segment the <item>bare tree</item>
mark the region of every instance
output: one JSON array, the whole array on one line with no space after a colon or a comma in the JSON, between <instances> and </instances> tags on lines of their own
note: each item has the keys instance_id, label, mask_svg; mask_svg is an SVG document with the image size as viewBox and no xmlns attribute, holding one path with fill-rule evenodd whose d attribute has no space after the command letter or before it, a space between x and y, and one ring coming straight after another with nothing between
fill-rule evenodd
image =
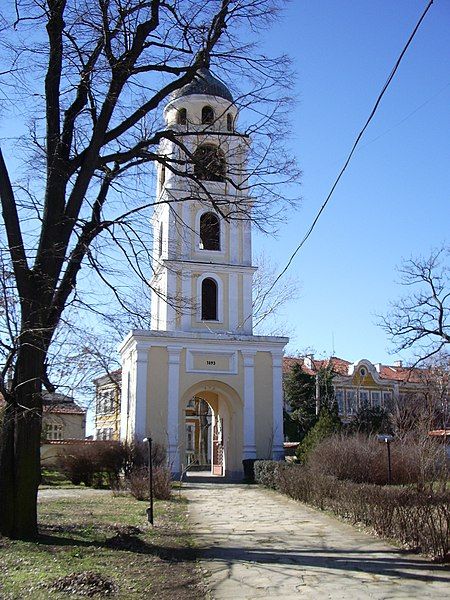
<instances>
[{"instance_id":1,"label":"bare tree","mask_svg":"<svg viewBox=\"0 0 450 600\"><path fill-rule=\"evenodd\" d=\"M280 311L285 307L287 303L295 298L299 296L299 283L296 277L288 277L283 280L282 284L273 285L279 271L276 266L264 253L260 253L255 260L255 264L258 268L253 279L253 300L252 304L253 312L253 324L256 332L265 335L283 335L288 331L292 331L292 326L289 328L287 324L280 320Z\"/></svg>"},{"instance_id":2,"label":"bare tree","mask_svg":"<svg viewBox=\"0 0 450 600\"><path fill-rule=\"evenodd\" d=\"M1 374L0 389L6 401L0 457L0 534L24 538L37 534L36 496L40 477L39 450L42 410L42 386L53 390L49 377L48 352L67 307L78 306L101 312L103 302L88 295L95 274L119 303L125 303L115 273L118 257L143 280L148 279L144 265L152 264L146 215L156 202L149 201L148 175L155 162L190 181L185 198L200 196L226 218L251 218L263 228L280 214L281 195L274 184L287 184L298 177L291 155L282 149L287 127L282 125L289 102L286 90L291 79L286 58L259 56L254 45L239 40L256 38L258 29L269 25L282 3L271 0L49 0L16 0L0 14L2 59L0 77L2 112L12 119L23 118L29 131L14 141L14 157L19 150L23 177L12 177L12 146L5 140L0 158L0 193L5 241L9 250L21 318ZM161 109L174 91L193 80L202 69L226 66L222 76L241 82L244 92L235 100L242 110L244 129L242 139L253 136L248 172L239 185L227 174L227 182L236 189L235 201L224 207L195 173L196 159L177 130L165 128L160 119ZM164 154L164 140L174 143L178 153ZM11 386L5 385L6 372L12 372Z\"/></svg>"},{"instance_id":3,"label":"bare tree","mask_svg":"<svg viewBox=\"0 0 450 600\"><path fill-rule=\"evenodd\" d=\"M450 344L450 272L449 261L450 253L448 249L444 247L431 253L430 257L411 259L404 262L399 270L401 277L401 283L408 288L409 294L391 304L390 312L381 318L381 325L388 334L395 346L396 351L413 349L417 357L417 362L426 360L437 355Z\"/></svg>"}]
</instances>

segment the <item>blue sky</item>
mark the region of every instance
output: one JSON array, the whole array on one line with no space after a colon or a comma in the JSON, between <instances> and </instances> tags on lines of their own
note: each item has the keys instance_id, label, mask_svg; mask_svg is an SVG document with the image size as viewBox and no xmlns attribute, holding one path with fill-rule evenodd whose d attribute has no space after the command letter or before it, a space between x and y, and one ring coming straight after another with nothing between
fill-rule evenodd
<instances>
[{"instance_id":1,"label":"blue sky","mask_svg":"<svg viewBox=\"0 0 450 600\"><path fill-rule=\"evenodd\" d=\"M449 227L450 149L449 138L450 76L449 0L438 0L432 7L418 32L358 150L314 232L293 263L290 273L300 280L299 296L286 307L284 317L291 331L290 352L313 346L318 355L329 355L333 349L336 355L353 361L364 357L376 362L392 362L395 358L385 334L376 324L376 315L387 311L389 301L405 294L395 268L403 258L428 254L432 248L450 242ZM302 203L275 240L256 236L254 247L256 253L263 249L282 267L321 206L376 98L426 4L417 0L306 0L291 2L279 23L269 31L263 43L271 53L287 53L292 57L297 74L296 91L298 99L293 116L292 148L303 171Z\"/></svg>"}]
</instances>

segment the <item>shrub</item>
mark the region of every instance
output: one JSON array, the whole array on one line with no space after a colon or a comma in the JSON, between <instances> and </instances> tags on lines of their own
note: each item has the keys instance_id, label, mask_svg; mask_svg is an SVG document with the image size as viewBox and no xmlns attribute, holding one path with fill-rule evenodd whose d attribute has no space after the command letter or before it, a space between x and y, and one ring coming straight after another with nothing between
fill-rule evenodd
<instances>
[{"instance_id":1,"label":"shrub","mask_svg":"<svg viewBox=\"0 0 450 600\"><path fill-rule=\"evenodd\" d=\"M67 477L73 484L78 485L82 482L87 486L92 486L101 487L105 485L110 487L117 483L122 469L124 465L125 457L124 449L121 443L112 441L108 442L99 441L91 444L70 445L64 448L65 452L58 458L58 467Z\"/></svg>"},{"instance_id":2,"label":"shrub","mask_svg":"<svg viewBox=\"0 0 450 600\"><path fill-rule=\"evenodd\" d=\"M133 470L129 475L127 479L129 489L131 494L138 500L149 500L149 488L148 469L145 467L141 467ZM171 475L170 470L166 467L160 466L153 469L153 493L155 499L166 500L171 497Z\"/></svg>"},{"instance_id":3,"label":"shrub","mask_svg":"<svg viewBox=\"0 0 450 600\"><path fill-rule=\"evenodd\" d=\"M126 478L130 472L134 469L148 466L148 446L146 442L134 441L133 442L124 444L125 454L126 455L124 469ZM167 456L165 447L155 441L152 445L152 462L154 467L164 466Z\"/></svg>"},{"instance_id":4,"label":"shrub","mask_svg":"<svg viewBox=\"0 0 450 600\"><path fill-rule=\"evenodd\" d=\"M312 505L323 510L329 510L353 523L361 523L373 529L377 534L391 539L395 539L412 550L420 551L440 560L449 559L450 547L450 491L436 492L431 490L427 492L410 487L395 487L356 483L346 480L341 480L334 476L320 474L311 470L309 466L276 463L274 487L292 498ZM264 466L266 471L270 470L270 466Z\"/></svg>"},{"instance_id":5,"label":"shrub","mask_svg":"<svg viewBox=\"0 0 450 600\"><path fill-rule=\"evenodd\" d=\"M87 486L92 486L93 478L95 471L95 465L94 454L92 450L89 446L81 446L68 447L64 454L60 455L57 462L59 470L75 485L83 483Z\"/></svg>"},{"instance_id":6,"label":"shrub","mask_svg":"<svg viewBox=\"0 0 450 600\"><path fill-rule=\"evenodd\" d=\"M276 461L266 460L257 460L254 464L255 481L269 488L276 489L276 485L277 473L281 463Z\"/></svg>"},{"instance_id":7,"label":"shrub","mask_svg":"<svg viewBox=\"0 0 450 600\"><path fill-rule=\"evenodd\" d=\"M350 435L335 435L325 439L318 443L308 454L307 463L312 473L319 475L329 475L341 480L345 479L358 483L372 483L382 485L388 483L388 465L386 444L380 442L374 437L368 437L362 434ZM402 440L393 442L390 447L391 453L392 483L401 485L415 483L422 487L429 481L436 479L439 466L438 455L440 448L431 440L425 440L422 445L415 441Z\"/></svg>"}]
</instances>

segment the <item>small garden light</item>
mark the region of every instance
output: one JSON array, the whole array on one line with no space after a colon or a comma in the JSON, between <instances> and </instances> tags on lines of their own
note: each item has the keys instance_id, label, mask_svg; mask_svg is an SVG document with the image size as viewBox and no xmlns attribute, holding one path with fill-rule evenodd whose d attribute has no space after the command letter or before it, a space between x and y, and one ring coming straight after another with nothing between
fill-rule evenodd
<instances>
[{"instance_id":1,"label":"small garden light","mask_svg":"<svg viewBox=\"0 0 450 600\"><path fill-rule=\"evenodd\" d=\"M391 457L390 448L390 444L393 440L394 438L395 437L389 434L378 434L377 438L379 442L386 443L387 450L388 466L388 484L390 485L392 480Z\"/></svg>"},{"instance_id":2,"label":"small garden light","mask_svg":"<svg viewBox=\"0 0 450 600\"><path fill-rule=\"evenodd\" d=\"M152 452L152 441L151 437L143 438L143 442L148 444L148 468L149 490L149 506L146 511L149 523L154 524L153 511L153 475Z\"/></svg>"}]
</instances>

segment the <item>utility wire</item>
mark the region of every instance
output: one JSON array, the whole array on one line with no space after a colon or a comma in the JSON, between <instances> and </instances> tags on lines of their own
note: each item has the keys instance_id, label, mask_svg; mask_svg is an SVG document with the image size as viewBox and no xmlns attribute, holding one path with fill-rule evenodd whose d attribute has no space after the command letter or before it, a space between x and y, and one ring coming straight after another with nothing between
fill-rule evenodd
<instances>
[{"instance_id":1,"label":"utility wire","mask_svg":"<svg viewBox=\"0 0 450 600\"><path fill-rule=\"evenodd\" d=\"M342 168L333 184L329 193L305 235L290 257L286 265L265 293L260 302L260 306L262 306L267 297L281 278L289 268L294 259L313 231L319 219L331 198L334 191L347 168L356 149L362 137L373 118L377 110L384 95L393 79L404 56L434 0L430 0L413 30L408 40L400 54L377 99L367 120L358 135L346 160Z\"/></svg>"}]
</instances>

